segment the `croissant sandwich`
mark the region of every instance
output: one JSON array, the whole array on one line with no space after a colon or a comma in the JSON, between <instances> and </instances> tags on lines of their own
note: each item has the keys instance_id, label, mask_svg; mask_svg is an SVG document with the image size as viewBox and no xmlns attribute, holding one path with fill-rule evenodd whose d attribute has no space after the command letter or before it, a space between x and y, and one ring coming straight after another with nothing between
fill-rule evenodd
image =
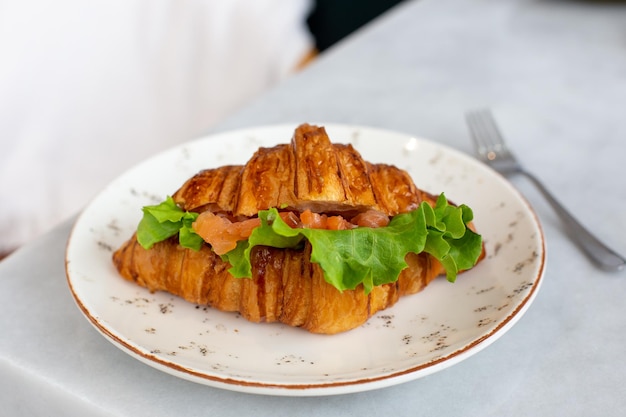
<instances>
[{"instance_id":1,"label":"croissant sandwich","mask_svg":"<svg viewBox=\"0 0 626 417\"><path fill-rule=\"evenodd\" d=\"M472 210L464 205L457 206L448 202L444 194L434 196L417 188L408 173L392 165L368 163L351 145L332 144L324 128L303 124L296 129L290 143L259 149L246 164L203 170L185 182L182 187L160 204L143 208L143 216L136 233L113 254L113 262L122 277L152 291L166 291L190 302L240 314L251 322L280 322L316 333L333 334L359 327L374 314L393 305L401 296L417 293L436 277L445 273L452 282L460 272L471 268L485 255L481 238L472 228Z\"/></svg>"}]
</instances>

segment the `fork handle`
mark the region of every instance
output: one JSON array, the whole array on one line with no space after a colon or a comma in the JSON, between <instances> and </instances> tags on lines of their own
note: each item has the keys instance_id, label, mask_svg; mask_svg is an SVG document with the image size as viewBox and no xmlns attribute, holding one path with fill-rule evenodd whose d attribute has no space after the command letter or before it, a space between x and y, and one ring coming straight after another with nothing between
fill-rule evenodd
<instances>
[{"instance_id":1,"label":"fork handle","mask_svg":"<svg viewBox=\"0 0 626 417\"><path fill-rule=\"evenodd\" d=\"M571 236L590 259L603 269L611 271L623 270L626 264L626 259L618 254L603 243L590 232L562 206L538 178L529 172L523 170L518 171L527 177L538 189L546 199L562 220Z\"/></svg>"}]
</instances>

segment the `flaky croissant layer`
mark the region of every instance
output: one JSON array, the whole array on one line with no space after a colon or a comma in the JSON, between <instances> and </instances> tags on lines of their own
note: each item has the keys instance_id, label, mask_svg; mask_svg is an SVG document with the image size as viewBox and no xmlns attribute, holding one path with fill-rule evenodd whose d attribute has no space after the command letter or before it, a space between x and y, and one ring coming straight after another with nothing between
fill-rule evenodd
<instances>
[{"instance_id":1,"label":"flaky croissant layer","mask_svg":"<svg viewBox=\"0 0 626 417\"><path fill-rule=\"evenodd\" d=\"M333 334L355 328L365 323L371 315L393 305L401 296L418 292L443 271L441 265L427 254L407 255L408 266L395 283L377 286L367 295L361 287L341 292L324 280L323 272L318 264L310 262L310 245L306 244L303 250L280 249L261 246L255 247L252 252L252 278L234 278L228 271L229 266L206 245L199 251L182 248L174 237L159 243L149 250L144 250L134 237L115 253L114 262L122 276L152 291L166 291L199 305L207 305L223 311L240 312L243 317L252 322L280 322L292 326L301 327L313 333Z\"/></svg>"}]
</instances>

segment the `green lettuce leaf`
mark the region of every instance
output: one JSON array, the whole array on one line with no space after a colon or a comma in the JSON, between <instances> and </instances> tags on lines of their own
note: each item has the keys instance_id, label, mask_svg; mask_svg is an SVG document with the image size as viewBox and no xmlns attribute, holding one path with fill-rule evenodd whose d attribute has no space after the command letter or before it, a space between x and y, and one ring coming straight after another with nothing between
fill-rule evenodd
<instances>
[{"instance_id":1,"label":"green lettuce leaf","mask_svg":"<svg viewBox=\"0 0 626 417\"><path fill-rule=\"evenodd\" d=\"M146 249L150 249L154 244L167 239L179 233L179 242L181 246L195 250L199 250L204 243L203 239L195 233L192 227L192 223L197 219L198 213L184 211L179 207L169 195L166 200L157 205L147 206L143 207L143 216L137 228L137 239L141 246Z\"/></svg>"},{"instance_id":2,"label":"green lettuce leaf","mask_svg":"<svg viewBox=\"0 0 626 417\"><path fill-rule=\"evenodd\" d=\"M438 198L434 208L423 203L421 207L425 212L428 233L424 250L440 261L446 270L447 280L454 282L459 271L465 270L474 266L482 250L482 237L465 226L473 219L473 212L467 205L461 205L457 207L449 205L443 193Z\"/></svg>"},{"instance_id":3,"label":"green lettuce leaf","mask_svg":"<svg viewBox=\"0 0 626 417\"><path fill-rule=\"evenodd\" d=\"M340 290L353 289L362 284L368 294L374 286L397 281L401 271L407 267L405 257L410 252L417 253L426 252L440 261L446 270L447 280L454 282L459 272L474 266L482 250L482 237L465 226L473 219L472 210L465 205L453 206L449 204L444 194L440 194L434 207L424 202L414 211L394 216L387 227L375 228L361 227L349 230L332 230L292 228L283 221L275 208L258 212L262 225L254 229L247 240L238 242L237 247L221 257L231 265L229 272L237 278L252 277L250 254L255 246L259 245L280 248L300 248L306 238L311 244L311 261L319 264L323 270L326 281ZM169 196L163 203L142 208L144 215L137 229L137 239L144 248L149 249L156 243L178 234L180 245L197 250L205 243L193 230L192 224L199 214L182 211Z\"/></svg>"}]
</instances>

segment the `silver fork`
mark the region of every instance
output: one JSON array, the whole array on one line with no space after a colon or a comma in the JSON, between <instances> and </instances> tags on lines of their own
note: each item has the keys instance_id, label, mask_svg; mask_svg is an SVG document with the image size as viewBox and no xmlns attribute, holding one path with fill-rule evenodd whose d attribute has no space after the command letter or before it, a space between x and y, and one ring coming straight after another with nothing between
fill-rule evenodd
<instances>
[{"instance_id":1,"label":"silver fork","mask_svg":"<svg viewBox=\"0 0 626 417\"><path fill-rule=\"evenodd\" d=\"M524 169L507 147L490 111L485 109L466 112L466 118L477 154L482 161L505 176L516 174L521 174L525 176L536 186L562 220L571 236L590 259L601 268L612 271L622 270L626 264L626 260L595 237L564 208L548 190L537 177Z\"/></svg>"}]
</instances>

